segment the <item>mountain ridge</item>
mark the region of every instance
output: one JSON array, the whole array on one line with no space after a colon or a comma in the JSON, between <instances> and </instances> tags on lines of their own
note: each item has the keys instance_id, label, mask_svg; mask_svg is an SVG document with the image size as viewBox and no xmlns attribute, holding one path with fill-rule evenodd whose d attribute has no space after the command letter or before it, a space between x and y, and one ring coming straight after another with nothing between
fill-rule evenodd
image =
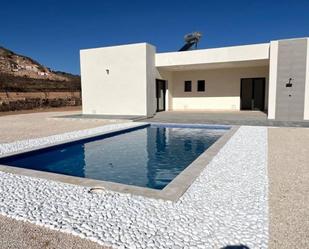
<instances>
[{"instance_id":1,"label":"mountain ridge","mask_svg":"<svg viewBox=\"0 0 309 249\"><path fill-rule=\"evenodd\" d=\"M81 76L59 71L54 71L31 58L27 56L18 54L0 45L0 92L48 92L81 91L81 86L80 77Z\"/></svg>"},{"instance_id":2,"label":"mountain ridge","mask_svg":"<svg viewBox=\"0 0 309 249\"><path fill-rule=\"evenodd\" d=\"M75 80L80 78L80 76L65 72L59 71L54 71L35 60L30 57L16 53L13 51L0 45L0 73L18 77L23 77L35 79L49 80L54 81L70 81Z\"/></svg>"}]
</instances>

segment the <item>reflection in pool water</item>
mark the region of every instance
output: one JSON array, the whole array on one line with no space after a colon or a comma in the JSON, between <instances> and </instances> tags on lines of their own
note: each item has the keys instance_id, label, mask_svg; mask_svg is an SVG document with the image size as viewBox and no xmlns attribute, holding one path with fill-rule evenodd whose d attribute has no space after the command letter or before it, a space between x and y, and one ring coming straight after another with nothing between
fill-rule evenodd
<instances>
[{"instance_id":1,"label":"reflection in pool water","mask_svg":"<svg viewBox=\"0 0 309 249\"><path fill-rule=\"evenodd\" d=\"M6 159L1 159L0 163L20 167L69 175L133 185L158 189L162 189L170 182L202 153L214 143L227 129L214 129L160 126L150 126L111 137L84 142L75 143L49 149L49 150Z\"/></svg>"}]
</instances>

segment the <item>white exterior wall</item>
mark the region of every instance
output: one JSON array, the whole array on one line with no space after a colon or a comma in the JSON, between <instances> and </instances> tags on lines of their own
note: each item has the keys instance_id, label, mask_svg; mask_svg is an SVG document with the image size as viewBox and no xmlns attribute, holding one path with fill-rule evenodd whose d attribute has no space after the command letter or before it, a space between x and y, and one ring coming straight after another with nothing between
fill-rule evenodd
<instances>
[{"instance_id":1,"label":"white exterior wall","mask_svg":"<svg viewBox=\"0 0 309 249\"><path fill-rule=\"evenodd\" d=\"M173 110L240 110L240 86L241 78L247 78L266 77L266 89L268 85L268 77L269 73L268 66L262 67L251 67L243 68L223 69L209 70L187 71L172 72L172 85L170 89L171 101L173 102L170 105ZM197 92L197 80L205 80L205 92ZM192 92L184 92L184 81L188 80L192 81ZM267 109L267 92L266 90L265 102L265 109Z\"/></svg>"},{"instance_id":2,"label":"white exterior wall","mask_svg":"<svg viewBox=\"0 0 309 249\"><path fill-rule=\"evenodd\" d=\"M307 50L306 67L306 78L305 95L304 112L304 120L309 120L309 37L307 40Z\"/></svg>"},{"instance_id":3,"label":"white exterior wall","mask_svg":"<svg viewBox=\"0 0 309 249\"><path fill-rule=\"evenodd\" d=\"M162 79L167 81L166 104L166 110L240 110L240 78L266 77L265 100L265 107L268 111L268 119L276 119L276 97L279 101L277 93L278 65L278 41L272 41L268 43L180 52L161 53L155 54L155 47L145 43L81 50L81 66L83 114L129 115L135 115L152 116L156 111L156 94L155 79ZM307 47L304 107L304 120L309 120L309 41L307 37ZM206 86L206 92L197 92L197 80L205 80ZM184 83L187 79L192 81L192 92L184 92Z\"/></svg>"},{"instance_id":4,"label":"white exterior wall","mask_svg":"<svg viewBox=\"0 0 309 249\"><path fill-rule=\"evenodd\" d=\"M278 41L271 41L270 50L270 56L269 75L269 85L268 89L269 93L268 104L268 119L275 119L276 100L277 82L277 74L278 54Z\"/></svg>"},{"instance_id":5,"label":"white exterior wall","mask_svg":"<svg viewBox=\"0 0 309 249\"><path fill-rule=\"evenodd\" d=\"M81 69L83 112L85 114L127 115L143 115L152 116L155 112L155 47L145 43L136 44L83 50L80 51Z\"/></svg>"},{"instance_id":6,"label":"white exterior wall","mask_svg":"<svg viewBox=\"0 0 309 249\"><path fill-rule=\"evenodd\" d=\"M155 56L156 50L154 46L147 44L146 47L146 76L147 96L147 103L146 116L150 117L153 116L156 112L156 84L155 82L157 70L155 66Z\"/></svg>"}]
</instances>

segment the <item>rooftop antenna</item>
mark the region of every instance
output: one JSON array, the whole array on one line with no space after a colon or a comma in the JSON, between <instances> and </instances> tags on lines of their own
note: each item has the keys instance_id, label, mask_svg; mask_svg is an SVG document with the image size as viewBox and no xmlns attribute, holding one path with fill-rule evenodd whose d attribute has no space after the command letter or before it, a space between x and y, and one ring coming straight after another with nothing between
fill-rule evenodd
<instances>
[{"instance_id":1,"label":"rooftop antenna","mask_svg":"<svg viewBox=\"0 0 309 249\"><path fill-rule=\"evenodd\" d=\"M184 37L185 44L181 49L180 47L179 51L187 51L191 49L193 45L195 45L195 49L197 49L197 45L202 36L202 33L200 32L191 32L193 33L186 34Z\"/></svg>"}]
</instances>

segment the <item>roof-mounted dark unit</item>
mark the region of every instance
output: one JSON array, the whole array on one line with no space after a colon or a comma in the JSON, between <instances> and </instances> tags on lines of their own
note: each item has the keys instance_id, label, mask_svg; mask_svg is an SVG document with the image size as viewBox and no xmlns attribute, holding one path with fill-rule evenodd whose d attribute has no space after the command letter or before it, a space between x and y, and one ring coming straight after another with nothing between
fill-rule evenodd
<instances>
[{"instance_id":1,"label":"roof-mounted dark unit","mask_svg":"<svg viewBox=\"0 0 309 249\"><path fill-rule=\"evenodd\" d=\"M186 51L190 50L193 46L194 44L195 46L195 50L197 47L197 45L202 36L203 35L199 32L192 32L194 33L187 34L184 36L185 44L181 49L178 50L181 51Z\"/></svg>"}]
</instances>

